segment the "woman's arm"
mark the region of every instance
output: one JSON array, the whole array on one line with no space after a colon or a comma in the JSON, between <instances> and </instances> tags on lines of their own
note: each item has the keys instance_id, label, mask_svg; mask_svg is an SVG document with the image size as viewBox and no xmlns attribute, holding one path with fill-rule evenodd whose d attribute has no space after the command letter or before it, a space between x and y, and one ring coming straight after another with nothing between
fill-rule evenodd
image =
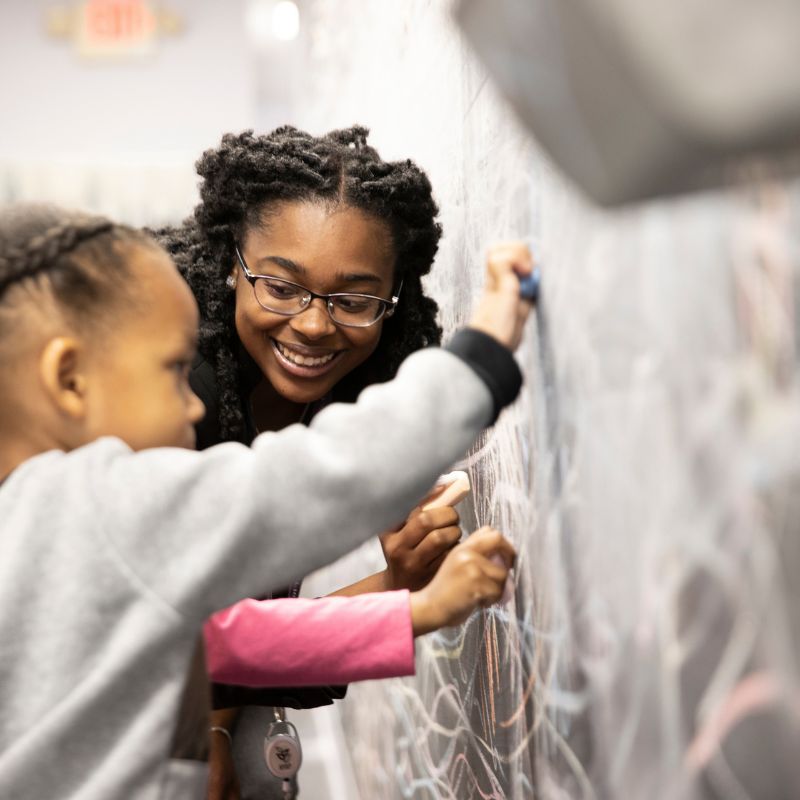
<instances>
[{"instance_id":1,"label":"woman's arm","mask_svg":"<svg viewBox=\"0 0 800 800\"><path fill-rule=\"evenodd\" d=\"M459 543L461 535L459 514L453 507L467 496L471 489L468 475L461 470L441 476L434 488L418 507L414 509L402 527L397 530L388 532L379 537L387 564L387 568L331 593L331 596L352 596L364 593L396 590L405 588L413 591L423 588L433 577L449 551Z\"/></svg>"},{"instance_id":2,"label":"woman's arm","mask_svg":"<svg viewBox=\"0 0 800 800\"><path fill-rule=\"evenodd\" d=\"M381 535L380 539L387 565L386 569L371 575L355 583L333 592L331 596L353 596L364 593L406 589L413 591L423 588L433 577L449 551L458 544L461 537L458 512L450 506L422 511L416 509L401 528Z\"/></svg>"},{"instance_id":3,"label":"woman's arm","mask_svg":"<svg viewBox=\"0 0 800 800\"><path fill-rule=\"evenodd\" d=\"M382 571L372 574L354 583L341 588L331 593L329 596L334 597L351 597L371 593L390 591L394 588L389 586L387 580L387 574L386 569Z\"/></svg>"}]
</instances>

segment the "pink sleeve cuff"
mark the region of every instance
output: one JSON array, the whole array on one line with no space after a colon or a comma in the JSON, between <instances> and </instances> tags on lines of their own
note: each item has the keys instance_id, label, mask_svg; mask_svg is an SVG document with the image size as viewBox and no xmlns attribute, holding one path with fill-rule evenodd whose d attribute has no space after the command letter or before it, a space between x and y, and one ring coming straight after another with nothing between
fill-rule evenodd
<instances>
[{"instance_id":1,"label":"pink sleeve cuff","mask_svg":"<svg viewBox=\"0 0 800 800\"><path fill-rule=\"evenodd\" d=\"M344 597L326 597L312 600L285 598L265 601L245 600L212 616L204 626L207 666L211 679L216 682L256 687L328 685L414 674L414 645L408 590Z\"/></svg>"}]
</instances>

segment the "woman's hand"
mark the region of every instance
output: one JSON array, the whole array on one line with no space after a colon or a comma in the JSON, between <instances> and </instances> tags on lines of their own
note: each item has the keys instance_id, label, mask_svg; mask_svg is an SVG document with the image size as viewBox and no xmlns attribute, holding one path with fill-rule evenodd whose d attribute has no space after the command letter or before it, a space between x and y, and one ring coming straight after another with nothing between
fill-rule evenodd
<instances>
[{"instance_id":1,"label":"woman's hand","mask_svg":"<svg viewBox=\"0 0 800 800\"><path fill-rule=\"evenodd\" d=\"M458 512L449 506L423 510L416 509L399 530L383 534L379 539L388 565L384 575L384 588L388 590L407 589L415 591L424 587L433 578L446 556L458 543L461 537Z\"/></svg>"},{"instance_id":2,"label":"woman's hand","mask_svg":"<svg viewBox=\"0 0 800 800\"><path fill-rule=\"evenodd\" d=\"M476 608L488 606L498 601L502 596L509 570L514 564L516 554L511 544L496 530L484 526L449 553L444 560L437 574L424 589L412 593L410 597L413 633L416 637L443 627L458 625L465 621ZM495 561L492 556L500 556Z\"/></svg>"}]
</instances>

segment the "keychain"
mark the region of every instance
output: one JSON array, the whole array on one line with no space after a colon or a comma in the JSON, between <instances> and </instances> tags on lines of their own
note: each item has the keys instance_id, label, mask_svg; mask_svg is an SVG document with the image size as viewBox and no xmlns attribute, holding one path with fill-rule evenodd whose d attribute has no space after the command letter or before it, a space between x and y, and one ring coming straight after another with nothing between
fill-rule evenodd
<instances>
[{"instance_id":1,"label":"keychain","mask_svg":"<svg viewBox=\"0 0 800 800\"><path fill-rule=\"evenodd\" d=\"M298 734L294 725L285 719L285 712L283 708L274 708L275 720L269 725L264 742L264 757L268 770L277 778L282 780L282 787L284 800L291 800L294 794L291 779L297 774L302 762L302 750Z\"/></svg>"}]
</instances>

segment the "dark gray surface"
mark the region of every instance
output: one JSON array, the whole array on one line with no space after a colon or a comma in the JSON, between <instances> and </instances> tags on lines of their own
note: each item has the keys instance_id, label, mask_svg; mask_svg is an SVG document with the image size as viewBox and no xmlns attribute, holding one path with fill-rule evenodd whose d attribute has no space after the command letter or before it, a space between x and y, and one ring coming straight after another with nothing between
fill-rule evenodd
<instances>
[{"instance_id":1,"label":"dark gray surface","mask_svg":"<svg viewBox=\"0 0 800 800\"><path fill-rule=\"evenodd\" d=\"M710 188L733 179L741 158L770 156L779 168L796 172L800 163L800 47L800 12L796 4L767 0L760 5L763 30L755 32L771 42L759 48L743 48L755 2L735 4L727 11L708 2L661 4L657 13L643 14L633 0L610 0L604 3L575 0L462 0L455 16L493 77L522 120L561 169L595 201L611 205L690 190Z\"/></svg>"}]
</instances>

